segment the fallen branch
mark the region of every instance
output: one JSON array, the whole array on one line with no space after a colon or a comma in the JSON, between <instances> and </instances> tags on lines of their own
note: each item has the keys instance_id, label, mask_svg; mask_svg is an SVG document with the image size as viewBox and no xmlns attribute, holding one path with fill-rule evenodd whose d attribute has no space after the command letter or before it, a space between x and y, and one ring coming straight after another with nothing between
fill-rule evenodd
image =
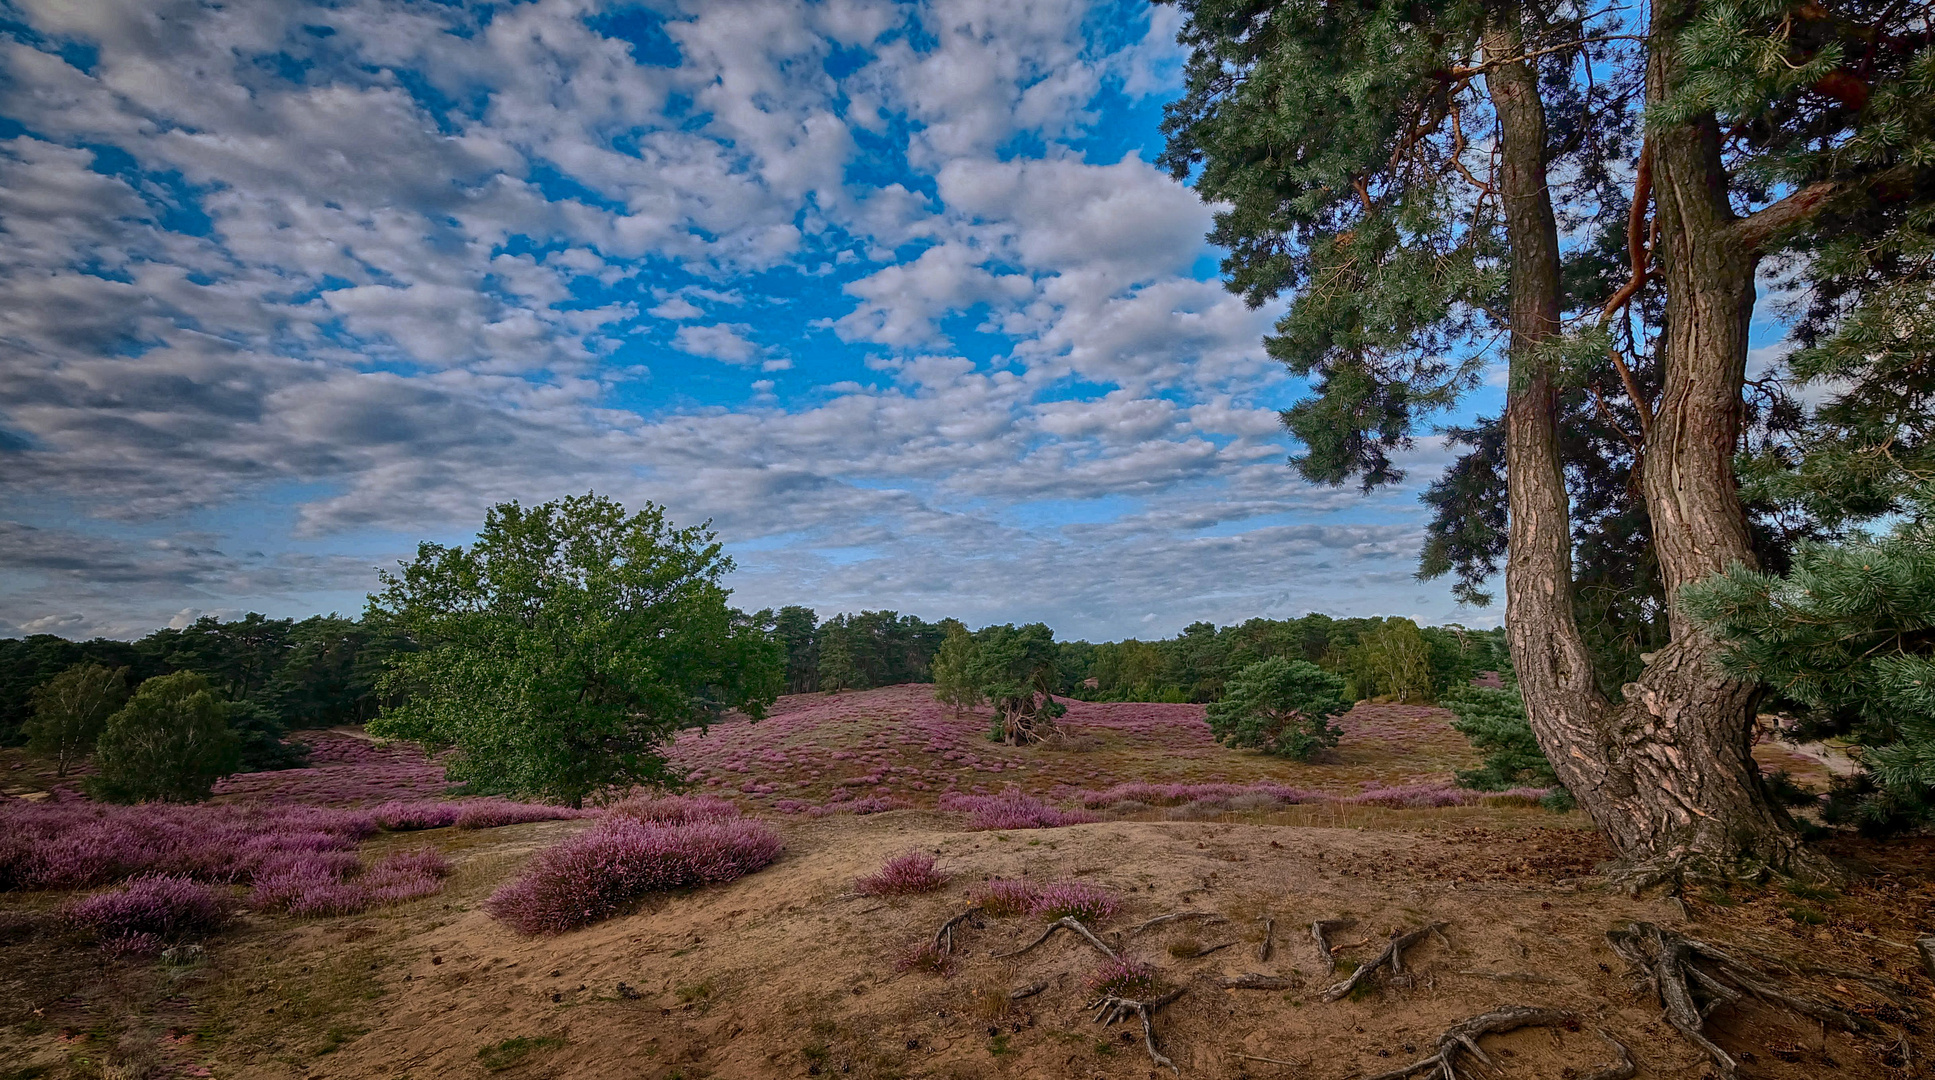
<instances>
[{"instance_id":1,"label":"fallen branch","mask_svg":"<svg viewBox=\"0 0 1935 1080\"><path fill-rule=\"evenodd\" d=\"M1352 918L1318 920L1311 925L1310 932L1328 972L1334 973L1336 969L1336 960L1329 939L1329 934L1338 930L1347 929L1356 925L1356 920Z\"/></svg>"},{"instance_id":2,"label":"fallen branch","mask_svg":"<svg viewBox=\"0 0 1935 1080\"><path fill-rule=\"evenodd\" d=\"M1255 1061L1300 1068L1305 1066L1308 1062L1291 1061L1247 1054L1233 1054L1232 1056L1241 1059Z\"/></svg>"},{"instance_id":3,"label":"fallen branch","mask_svg":"<svg viewBox=\"0 0 1935 1080\"><path fill-rule=\"evenodd\" d=\"M1179 987L1157 998L1145 1001L1108 996L1086 1007L1099 1009L1095 1021L1107 1025L1134 1015L1139 1016L1143 1027L1145 1047L1152 1060L1158 1065L1167 1068L1179 1076L1181 1072L1174 1062L1159 1051L1154 1037L1152 1016L1155 1011L1179 998L1186 988Z\"/></svg>"},{"instance_id":4,"label":"fallen branch","mask_svg":"<svg viewBox=\"0 0 1935 1080\"><path fill-rule=\"evenodd\" d=\"M1252 972L1238 976L1219 979L1216 984L1221 989L1280 990L1295 989L1299 981L1288 977L1274 976Z\"/></svg>"},{"instance_id":5,"label":"fallen branch","mask_svg":"<svg viewBox=\"0 0 1935 1080\"><path fill-rule=\"evenodd\" d=\"M1190 956L1182 959L1195 959L1200 958L1229 947L1236 943L1233 941L1229 941L1201 948Z\"/></svg>"},{"instance_id":6,"label":"fallen branch","mask_svg":"<svg viewBox=\"0 0 1935 1080\"><path fill-rule=\"evenodd\" d=\"M1116 936L1120 941L1126 941L1153 927L1171 922L1192 919L1204 919L1213 924L1227 921L1219 913L1211 911L1185 911L1166 914L1145 921Z\"/></svg>"},{"instance_id":7,"label":"fallen branch","mask_svg":"<svg viewBox=\"0 0 1935 1080\"><path fill-rule=\"evenodd\" d=\"M1442 937L1440 932L1445 923L1435 923L1405 934L1394 936L1384 950L1374 959L1356 969L1347 979L1328 988L1321 997L1326 1001L1336 1001L1350 994L1382 967L1389 966L1394 974L1401 974L1403 970L1402 951L1428 936L1436 935Z\"/></svg>"},{"instance_id":8,"label":"fallen branch","mask_svg":"<svg viewBox=\"0 0 1935 1080\"><path fill-rule=\"evenodd\" d=\"M978 905L974 905L946 921L934 935L934 945L943 957L952 954L955 927L981 914L983 909Z\"/></svg>"},{"instance_id":9,"label":"fallen branch","mask_svg":"<svg viewBox=\"0 0 1935 1080\"><path fill-rule=\"evenodd\" d=\"M1572 1026L1577 1022L1571 1013L1528 1006L1507 1006L1464 1020L1449 1029L1437 1039L1438 1052L1407 1066L1371 1077L1366 1080L1399 1080L1420 1073L1443 1080L1458 1080L1459 1057L1468 1054L1487 1066L1494 1064L1479 1046L1477 1040L1484 1035L1504 1033L1530 1026ZM1625 1046L1602 1030L1599 1034L1619 1051L1620 1061L1592 1073L1584 1080L1625 1080L1635 1074L1636 1067Z\"/></svg>"},{"instance_id":10,"label":"fallen branch","mask_svg":"<svg viewBox=\"0 0 1935 1080\"><path fill-rule=\"evenodd\" d=\"M1673 1027L1709 1056L1724 1077L1737 1076L1738 1062L1705 1034L1705 1021L1714 1010L1750 996L1850 1032L1862 1030L1863 1024L1853 1016L1822 1002L1789 994L1775 987L1767 976L1714 945L1689 938L1648 922L1635 922L1606 934L1611 947L1650 983Z\"/></svg>"},{"instance_id":11,"label":"fallen branch","mask_svg":"<svg viewBox=\"0 0 1935 1080\"><path fill-rule=\"evenodd\" d=\"M991 953L992 958L1003 959L1020 955L1033 949L1046 941L1057 929L1068 929L1078 934L1110 959L1117 959L1117 953L1105 944L1078 920L1071 916L1066 916L1050 924L1036 940L1020 948L1003 953Z\"/></svg>"}]
</instances>

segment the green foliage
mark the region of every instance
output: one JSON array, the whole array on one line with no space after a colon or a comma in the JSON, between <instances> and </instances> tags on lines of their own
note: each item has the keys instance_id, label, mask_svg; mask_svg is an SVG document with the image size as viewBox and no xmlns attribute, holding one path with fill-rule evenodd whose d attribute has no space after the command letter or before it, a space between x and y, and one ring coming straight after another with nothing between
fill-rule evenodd
<instances>
[{"instance_id":1,"label":"green foliage","mask_svg":"<svg viewBox=\"0 0 1935 1080\"><path fill-rule=\"evenodd\" d=\"M958 712L973 709L983 702L981 689L970 678L977 652L974 636L958 620L943 620L945 638L931 665L936 700L951 706Z\"/></svg>"},{"instance_id":2,"label":"green foliage","mask_svg":"<svg viewBox=\"0 0 1935 1080\"><path fill-rule=\"evenodd\" d=\"M823 690L860 689L930 680L929 665L945 634L942 628L910 615L905 617L894 611L864 611L857 614L840 614L819 625L815 638L819 652L818 688Z\"/></svg>"},{"instance_id":3,"label":"green foliage","mask_svg":"<svg viewBox=\"0 0 1935 1080\"><path fill-rule=\"evenodd\" d=\"M974 654L966 666L966 683L995 708L990 740L1014 743L1032 742L1046 736L1053 720L1064 714L1067 707L1054 699L1059 677L1057 649L1050 628L1040 622L1017 628L1012 623L986 627L976 633Z\"/></svg>"},{"instance_id":4,"label":"green foliage","mask_svg":"<svg viewBox=\"0 0 1935 1080\"><path fill-rule=\"evenodd\" d=\"M91 797L108 802L196 802L207 798L217 780L238 770L240 763L240 741L228 724L228 708L202 674L180 672L144 681L121 709L109 718L97 744L95 760L99 773L85 785Z\"/></svg>"},{"instance_id":5,"label":"green foliage","mask_svg":"<svg viewBox=\"0 0 1935 1080\"><path fill-rule=\"evenodd\" d=\"M805 693L818 689L818 618L813 610L799 606L785 606L772 619L770 633L785 652L787 693Z\"/></svg>"},{"instance_id":6,"label":"green foliage","mask_svg":"<svg viewBox=\"0 0 1935 1080\"><path fill-rule=\"evenodd\" d=\"M1915 515L1882 536L1857 535L1842 544L1807 544L1797 552L1791 572L1780 577L1737 567L1681 591L1681 603L1725 644L1721 667L1735 677L1761 682L1775 697L1762 707L1785 713L1797 738L1844 738L1865 748L1860 758L1871 776L1834 791L1834 818L1880 832L1935 818L1935 634L1935 526L1926 515L1935 511L1935 488L1915 493Z\"/></svg>"},{"instance_id":7,"label":"green foliage","mask_svg":"<svg viewBox=\"0 0 1935 1080\"><path fill-rule=\"evenodd\" d=\"M1493 791L1522 786L1557 786L1557 778L1533 734L1521 697L1516 689L1495 689L1467 686L1446 693L1439 702L1455 714L1451 727L1463 734L1484 759L1480 769L1457 771L1456 780L1463 787Z\"/></svg>"},{"instance_id":8,"label":"green foliage","mask_svg":"<svg viewBox=\"0 0 1935 1080\"><path fill-rule=\"evenodd\" d=\"M383 686L404 697L369 726L373 733L456 749L447 772L473 790L546 796L578 804L605 790L676 780L658 748L681 727L706 723L730 707L760 717L781 686L782 656L766 632L730 610L720 580L732 565L708 529L673 527L656 504L630 515L615 501L591 493L527 508L513 501L492 507L474 545L467 548L425 543L399 573L382 573L383 590L370 596L371 613L391 621L420 647L393 658Z\"/></svg>"},{"instance_id":9,"label":"green foliage","mask_svg":"<svg viewBox=\"0 0 1935 1080\"><path fill-rule=\"evenodd\" d=\"M1358 697L1389 697L1401 702L1425 701L1431 698L1433 685L1432 648L1416 624L1407 619L1392 617L1380 627L1365 635L1347 657Z\"/></svg>"},{"instance_id":10,"label":"green foliage","mask_svg":"<svg viewBox=\"0 0 1935 1080\"><path fill-rule=\"evenodd\" d=\"M83 663L74 665L33 690L34 713L24 729L29 749L55 758L57 776L65 777L69 769L93 750L111 715L121 708L127 697L126 670L112 670L99 664Z\"/></svg>"},{"instance_id":11,"label":"green foliage","mask_svg":"<svg viewBox=\"0 0 1935 1080\"><path fill-rule=\"evenodd\" d=\"M1277 657L1256 662L1242 669L1229 684L1223 699L1208 706L1207 719L1216 740L1236 748L1253 748L1307 762L1318 752L1336 746L1343 731L1329 719L1348 710L1343 679L1307 661Z\"/></svg>"}]
</instances>

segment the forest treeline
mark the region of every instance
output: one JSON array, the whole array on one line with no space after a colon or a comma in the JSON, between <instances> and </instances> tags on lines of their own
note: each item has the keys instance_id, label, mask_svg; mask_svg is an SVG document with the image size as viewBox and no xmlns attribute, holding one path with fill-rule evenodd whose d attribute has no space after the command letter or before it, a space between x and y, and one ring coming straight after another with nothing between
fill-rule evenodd
<instances>
[{"instance_id":1,"label":"forest treeline","mask_svg":"<svg viewBox=\"0 0 1935 1080\"><path fill-rule=\"evenodd\" d=\"M234 621L205 616L185 627L160 629L133 642L102 638L76 642L50 634L0 640L0 745L18 745L34 712L34 690L65 670L88 663L123 672L129 689L153 678L185 671L200 674L230 705L230 722L242 736L245 765L258 769L300 765L303 751L280 740L288 731L367 722L382 710L379 680L389 659L412 648L409 637L378 619L323 615L300 619L273 619L253 613ZM1171 639L1055 642L1059 694L1094 701L1214 702L1237 671L1273 656L1309 661L1345 677L1349 697L1428 701L1506 663L1499 632L1417 625L1402 618L1337 618L1315 613L1287 620L1257 618L1226 627L1198 621ZM784 652L786 693L805 693L932 681L933 662L955 620L930 621L893 611L865 611L820 619L812 609L793 606L738 616L767 633Z\"/></svg>"}]
</instances>

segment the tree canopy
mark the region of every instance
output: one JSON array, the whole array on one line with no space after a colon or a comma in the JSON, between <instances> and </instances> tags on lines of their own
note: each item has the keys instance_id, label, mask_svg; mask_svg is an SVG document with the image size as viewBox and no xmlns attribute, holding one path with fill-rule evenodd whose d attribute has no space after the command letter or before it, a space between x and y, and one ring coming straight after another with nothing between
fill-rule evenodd
<instances>
[{"instance_id":1,"label":"tree canopy","mask_svg":"<svg viewBox=\"0 0 1935 1080\"><path fill-rule=\"evenodd\" d=\"M1343 678L1306 661L1276 657L1248 665L1230 683L1224 697L1207 708L1208 725L1217 740L1233 747L1258 749L1306 763L1319 752L1336 746L1343 731L1329 719L1349 709Z\"/></svg>"},{"instance_id":2,"label":"tree canopy","mask_svg":"<svg viewBox=\"0 0 1935 1080\"><path fill-rule=\"evenodd\" d=\"M370 612L407 635L417 650L394 655L382 685L402 699L370 724L371 732L455 749L448 775L473 790L547 796L575 804L607 790L675 780L659 748L681 728L706 723L735 707L758 719L783 685L782 654L763 629L729 609L721 579L732 565L706 527L674 527L654 503L632 513L610 498L589 494L527 507L512 501L490 508L474 545L420 544L416 559L382 575L383 589L370 597Z\"/></svg>"}]
</instances>

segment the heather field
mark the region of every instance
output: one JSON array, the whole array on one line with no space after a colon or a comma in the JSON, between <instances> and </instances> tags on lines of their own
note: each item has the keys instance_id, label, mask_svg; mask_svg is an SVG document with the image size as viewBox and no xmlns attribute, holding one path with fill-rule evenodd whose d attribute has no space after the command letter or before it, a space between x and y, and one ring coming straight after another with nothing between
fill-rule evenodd
<instances>
[{"instance_id":1,"label":"heather field","mask_svg":"<svg viewBox=\"0 0 1935 1080\"><path fill-rule=\"evenodd\" d=\"M508 1078L513 1077L1145 1077L1153 1075L1137 1024L1099 1028L1083 1004L1104 993L1183 994L1159 1014L1160 1044L1184 1076L1352 1078L1389 1068L1457 1019L1506 1000L1554 1001L1620 1035L1645 1076L1698 1076L1700 1056L1665 1028L1606 945L1605 931L1635 918L1756 949L1912 980L1912 940L1935 915L1928 844L1839 842L1838 854L1877 871L1841 892L1708 892L1637 899L1606 891L1591 872L1609 854L1582 816L1543 809L1538 789L1481 795L1452 783L1477 758L1438 708L1364 703L1344 717L1342 745L1308 765L1217 745L1196 705L1070 703L1059 742L1022 748L988 742L986 715L959 715L915 686L784 698L764 721L739 718L680 736L671 754L693 781L685 795L643 794L588 810L452 795L437 762L350 729L305 732L311 767L229 777L206 805L97 806L16 749L0 755L0 1077ZM1757 1057L1756 1076L1904 1075L1870 1043L1747 1010L1721 1041ZM1442 924L1395 972L1334 1003L1318 993L1331 980L1305 929L1314 920L1355 920L1333 940L1339 962L1368 963L1391 932ZM1496 1038L1506 1076L1584 1076L1609 1055L1595 1035L1550 1030ZM1794 749L1763 745L1762 760L1818 787L1827 769ZM1907 1014L1845 981L1841 1004L1894 1024ZM1056 927L1064 916L1099 935L1093 946ZM1270 991L1224 989L1247 978Z\"/></svg>"}]
</instances>

